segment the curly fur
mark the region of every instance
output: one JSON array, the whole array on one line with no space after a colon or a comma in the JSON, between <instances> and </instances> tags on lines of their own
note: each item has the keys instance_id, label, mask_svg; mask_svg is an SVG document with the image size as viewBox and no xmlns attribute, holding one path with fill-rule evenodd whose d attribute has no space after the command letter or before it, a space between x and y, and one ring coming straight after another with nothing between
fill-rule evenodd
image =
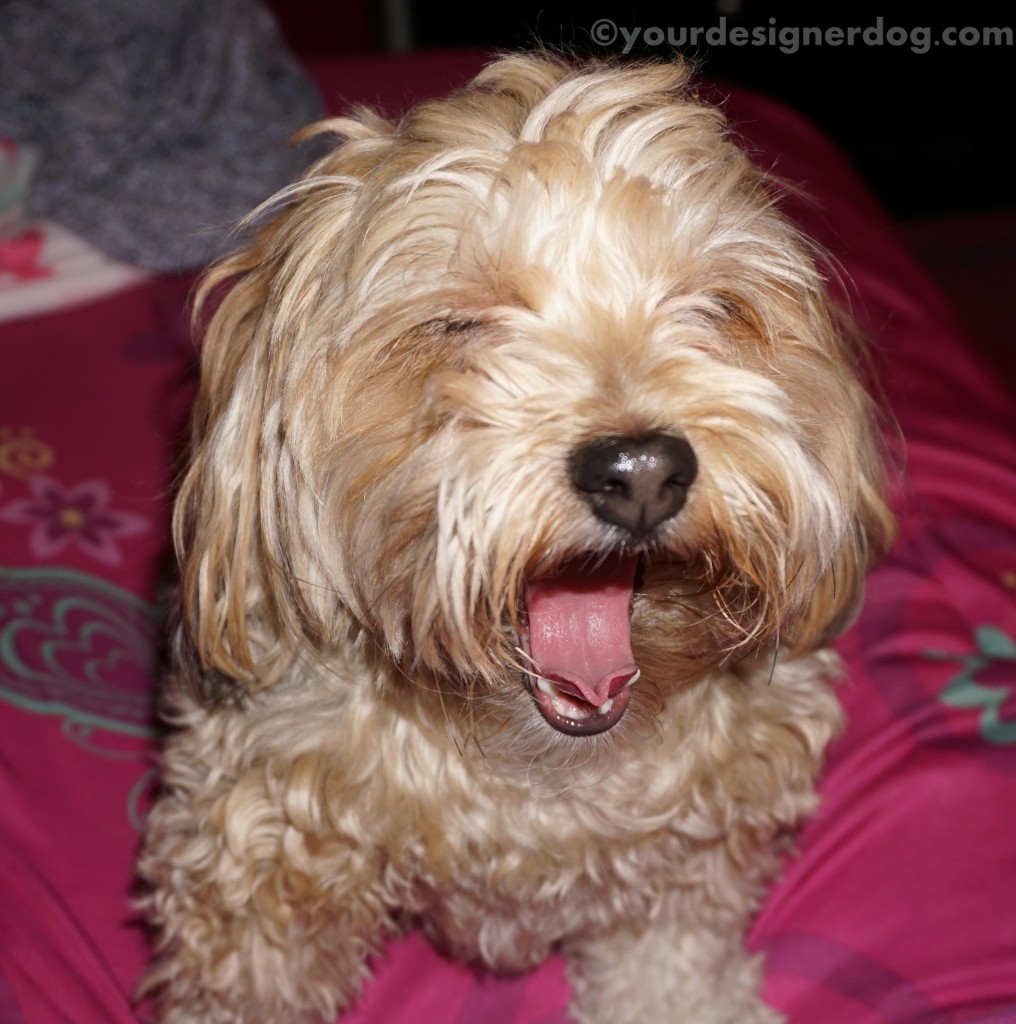
<instances>
[{"instance_id":1,"label":"curly fur","mask_svg":"<svg viewBox=\"0 0 1016 1024\"><path fill-rule=\"evenodd\" d=\"M496 61L460 94L421 105L395 124L365 110L316 127L343 141L279 198L271 225L206 279L203 298L224 293L206 333L191 456L174 519L183 582L172 736L140 866L159 953L147 983L167 1024L326 1021L355 999L382 938L417 921L451 954L507 972L528 969L557 948L568 956L576 1020L588 1023L770 1024L781 1018L759 1000L760 963L742 949L742 935L797 821L814 807L813 781L841 716L829 685L840 667L824 644L856 610L867 566L891 532L871 411L841 319L829 303L818 254L778 210L773 186L728 137L721 113L693 96L682 64L618 67L518 56ZM570 736L547 725L525 683L526 584L577 560L599 561L634 551L643 563L631 606L631 646L641 673L622 721L598 736ZM592 438L659 432L688 439L700 467L682 510L639 543L594 516L568 478L569 455Z\"/></svg>"}]
</instances>

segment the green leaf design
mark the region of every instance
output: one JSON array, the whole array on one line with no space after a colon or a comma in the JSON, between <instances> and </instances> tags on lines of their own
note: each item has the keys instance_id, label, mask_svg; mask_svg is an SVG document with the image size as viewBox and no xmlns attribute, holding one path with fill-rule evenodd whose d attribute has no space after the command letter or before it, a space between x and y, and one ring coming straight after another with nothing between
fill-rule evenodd
<instances>
[{"instance_id":1,"label":"green leaf design","mask_svg":"<svg viewBox=\"0 0 1016 1024\"><path fill-rule=\"evenodd\" d=\"M957 660L964 666L960 673L945 686L939 695L942 702L954 708L982 711L978 724L979 733L984 741L993 745L1016 745L1016 720L1003 720L1001 710L1011 694L1016 682L1005 685L984 685L975 678L986 669L999 662L1012 662L1016 670L1016 643L1003 631L991 625L981 625L974 630L976 652L967 656L948 655L938 651L926 651L924 656L936 660Z\"/></svg>"},{"instance_id":2,"label":"green leaf design","mask_svg":"<svg viewBox=\"0 0 1016 1024\"><path fill-rule=\"evenodd\" d=\"M979 651L985 656L994 660L1016 660L1016 644L1005 632L990 625L982 625L975 630L975 637Z\"/></svg>"}]
</instances>

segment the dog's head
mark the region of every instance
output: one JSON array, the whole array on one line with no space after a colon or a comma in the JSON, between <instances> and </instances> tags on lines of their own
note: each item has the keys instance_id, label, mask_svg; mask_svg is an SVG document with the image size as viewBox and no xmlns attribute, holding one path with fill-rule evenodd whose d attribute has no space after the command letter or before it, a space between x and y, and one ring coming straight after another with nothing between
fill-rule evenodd
<instances>
[{"instance_id":1,"label":"dog's head","mask_svg":"<svg viewBox=\"0 0 1016 1024\"><path fill-rule=\"evenodd\" d=\"M551 58L515 57L496 62L459 95L422 105L396 124L365 112L323 126L345 141L283 195L284 209L250 246L215 271L205 291L230 286L207 331L192 461L178 505L175 532L183 564L184 636L200 674L257 688L273 684L301 650L350 650L442 689L446 708L485 701L563 733L590 734L611 729L646 692L661 697L711 669L770 646L810 649L843 624L857 603L866 565L889 529L869 405L813 251L775 206L768 182L726 135L721 113L691 97L682 65L574 68Z\"/></svg>"}]
</instances>

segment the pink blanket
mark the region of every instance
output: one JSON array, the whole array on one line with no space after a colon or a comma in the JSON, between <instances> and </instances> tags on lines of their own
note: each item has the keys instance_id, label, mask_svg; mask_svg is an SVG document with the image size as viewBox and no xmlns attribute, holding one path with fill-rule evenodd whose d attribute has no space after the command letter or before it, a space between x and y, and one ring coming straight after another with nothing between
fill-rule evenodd
<instances>
[{"instance_id":1,"label":"pink blanket","mask_svg":"<svg viewBox=\"0 0 1016 1024\"><path fill-rule=\"evenodd\" d=\"M885 394L907 440L907 464L898 489L904 536L871 580L862 618L840 642L852 679L840 688L851 726L832 751L823 784L824 803L752 930L751 943L767 953L767 997L797 1024L940 1024L1016 1022L1016 399L973 359L946 306L897 243L892 229L832 146L793 114L767 100L735 93L729 106L762 163L805 188L814 200L787 199L791 210L839 259L849 305L875 341ZM130 997L146 958L145 940L131 910L132 862L153 779L152 689L160 632L157 582L165 577L167 506L176 441L191 391L192 352L184 310L190 281L161 278L91 303L0 327L0 1024L119 1024L139 1019ZM559 962L517 979L488 978L442 960L417 934L391 948L351 1021L366 1024L564 1024L567 993ZM330 107L379 98L393 108L463 77L479 60L431 55L403 61L348 62L315 69Z\"/></svg>"}]
</instances>

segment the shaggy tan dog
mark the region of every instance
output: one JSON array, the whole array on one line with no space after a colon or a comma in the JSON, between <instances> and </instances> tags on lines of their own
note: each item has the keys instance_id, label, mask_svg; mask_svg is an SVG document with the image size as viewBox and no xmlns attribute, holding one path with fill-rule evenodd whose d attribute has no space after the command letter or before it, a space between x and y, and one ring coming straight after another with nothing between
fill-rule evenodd
<instances>
[{"instance_id":1,"label":"shaggy tan dog","mask_svg":"<svg viewBox=\"0 0 1016 1024\"><path fill-rule=\"evenodd\" d=\"M395 124L366 111L323 125L344 142L281 196L276 220L206 282L204 295L229 289L208 327L190 463L175 516L183 579L175 723L141 864L159 955L149 980L166 1023L209 1024L326 1021L355 999L382 938L419 921L448 953L504 971L526 970L557 949L568 957L575 1019L590 1024L769 1024L782 1018L760 1000L760 961L743 950L743 935L796 821L814 807L813 780L841 715L828 683L839 663L822 645L854 612L869 560L891 532L869 406L813 250L775 207L769 182L726 136L722 114L694 99L681 64L615 68L520 56L497 61L457 96L424 104Z\"/></svg>"}]
</instances>

